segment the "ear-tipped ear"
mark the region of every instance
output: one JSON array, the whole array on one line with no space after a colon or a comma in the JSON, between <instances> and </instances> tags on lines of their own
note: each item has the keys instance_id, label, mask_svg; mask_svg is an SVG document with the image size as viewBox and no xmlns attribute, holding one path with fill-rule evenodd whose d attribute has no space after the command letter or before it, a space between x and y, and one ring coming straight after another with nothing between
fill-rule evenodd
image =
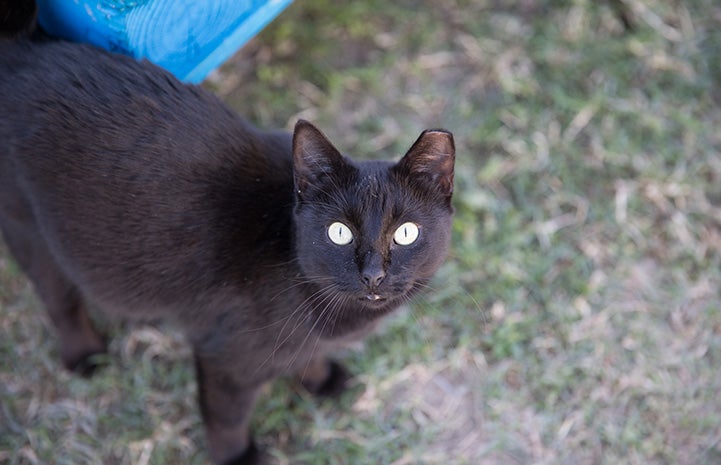
<instances>
[{"instance_id":1,"label":"ear-tipped ear","mask_svg":"<svg viewBox=\"0 0 721 465\"><path fill-rule=\"evenodd\" d=\"M437 129L424 131L406 154L397 164L396 168L410 177L419 181L427 187L440 193L450 199L453 192L455 149L453 135L448 131Z\"/></svg>"},{"instance_id":2,"label":"ear-tipped ear","mask_svg":"<svg viewBox=\"0 0 721 465\"><path fill-rule=\"evenodd\" d=\"M309 122L304 120L299 120L295 125L292 148L293 152L294 174L297 194L302 195L308 187L321 185L324 179L335 174L347 165L343 157L322 132Z\"/></svg>"}]
</instances>

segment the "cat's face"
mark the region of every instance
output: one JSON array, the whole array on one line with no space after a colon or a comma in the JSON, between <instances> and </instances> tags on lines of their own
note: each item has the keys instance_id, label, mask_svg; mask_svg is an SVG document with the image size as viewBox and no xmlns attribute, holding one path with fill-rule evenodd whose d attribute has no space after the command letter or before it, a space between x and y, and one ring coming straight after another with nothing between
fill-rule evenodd
<instances>
[{"instance_id":1,"label":"cat's face","mask_svg":"<svg viewBox=\"0 0 721 465\"><path fill-rule=\"evenodd\" d=\"M294 164L297 201L295 212L296 244L297 254L304 277L327 289L328 301L319 305L330 305L356 302L367 308L382 308L397 305L425 284L445 258L449 242L452 212L450 203L453 185L454 148L451 134L441 130L424 132L402 160L397 163L372 161L355 163L342 156L318 130L308 122L298 122L294 136Z\"/></svg>"}]
</instances>

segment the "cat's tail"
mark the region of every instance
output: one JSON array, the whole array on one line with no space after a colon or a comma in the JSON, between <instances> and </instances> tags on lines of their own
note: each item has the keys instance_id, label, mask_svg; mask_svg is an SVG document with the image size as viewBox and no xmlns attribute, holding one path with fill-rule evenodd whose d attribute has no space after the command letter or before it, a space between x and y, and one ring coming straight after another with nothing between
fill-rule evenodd
<instances>
[{"instance_id":1,"label":"cat's tail","mask_svg":"<svg viewBox=\"0 0 721 465\"><path fill-rule=\"evenodd\" d=\"M33 0L0 0L0 38L7 39L14 39L18 38L29 37L35 32L37 23L37 3Z\"/></svg>"}]
</instances>

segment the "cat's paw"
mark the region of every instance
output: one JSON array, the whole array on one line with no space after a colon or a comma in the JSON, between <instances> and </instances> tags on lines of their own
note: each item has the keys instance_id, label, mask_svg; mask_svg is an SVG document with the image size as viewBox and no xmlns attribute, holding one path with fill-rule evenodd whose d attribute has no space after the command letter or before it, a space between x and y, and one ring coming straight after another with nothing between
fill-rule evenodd
<instances>
[{"instance_id":1,"label":"cat's paw","mask_svg":"<svg viewBox=\"0 0 721 465\"><path fill-rule=\"evenodd\" d=\"M86 378L90 377L106 364L104 356L108 353L104 348L101 350L95 350L70 357L63 357L63 364L67 370Z\"/></svg>"},{"instance_id":2,"label":"cat's paw","mask_svg":"<svg viewBox=\"0 0 721 465\"><path fill-rule=\"evenodd\" d=\"M242 454L227 461L223 462L223 465L265 465L261 458L261 454L254 441L251 440L248 446Z\"/></svg>"},{"instance_id":3,"label":"cat's paw","mask_svg":"<svg viewBox=\"0 0 721 465\"><path fill-rule=\"evenodd\" d=\"M319 397L332 398L337 397L345 391L352 376L348 370L344 366L337 362L333 361L328 361L328 373L325 379L321 383L312 384L304 381L303 386L311 393Z\"/></svg>"}]
</instances>

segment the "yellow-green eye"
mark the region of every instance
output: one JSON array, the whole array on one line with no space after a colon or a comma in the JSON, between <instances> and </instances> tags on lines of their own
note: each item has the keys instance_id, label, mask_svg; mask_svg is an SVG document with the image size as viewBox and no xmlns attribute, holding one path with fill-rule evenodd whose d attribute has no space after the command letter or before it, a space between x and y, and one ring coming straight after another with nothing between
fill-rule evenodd
<instances>
[{"instance_id":1,"label":"yellow-green eye","mask_svg":"<svg viewBox=\"0 0 721 465\"><path fill-rule=\"evenodd\" d=\"M344 224L340 222L333 222L328 228L327 232L330 239L334 244L341 245L346 245L353 241L353 235L349 227Z\"/></svg>"},{"instance_id":2,"label":"yellow-green eye","mask_svg":"<svg viewBox=\"0 0 721 465\"><path fill-rule=\"evenodd\" d=\"M416 241L419 235L419 230L418 226L414 223L410 222L406 222L397 229L394 234L394 240L396 244L401 245L409 245Z\"/></svg>"}]
</instances>

